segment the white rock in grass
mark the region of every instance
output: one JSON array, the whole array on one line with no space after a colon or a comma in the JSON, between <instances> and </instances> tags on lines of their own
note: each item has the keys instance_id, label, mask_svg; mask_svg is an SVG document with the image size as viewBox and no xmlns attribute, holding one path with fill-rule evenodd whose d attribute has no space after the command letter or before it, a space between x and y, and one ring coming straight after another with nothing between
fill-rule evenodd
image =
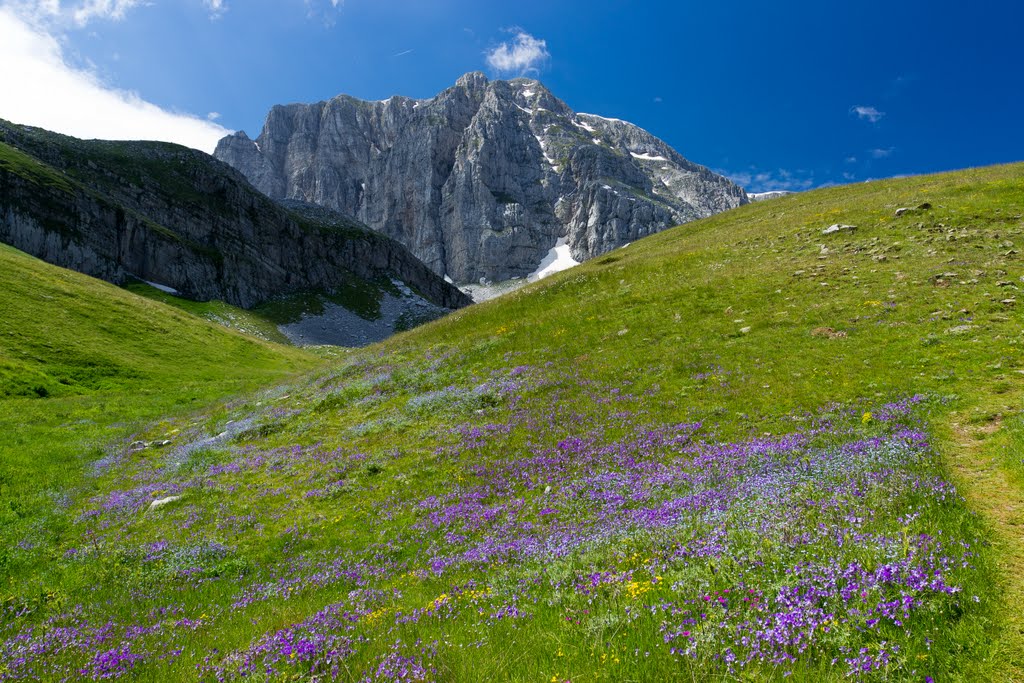
<instances>
[{"instance_id":1,"label":"white rock in grass","mask_svg":"<svg viewBox=\"0 0 1024 683\"><path fill-rule=\"evenodd\" d=\"M856 230L856 226L852 225L840 224L836 223L824 229L822 233L824 235L828 235L838 233L842 231L852 231Z\"/></svg>"},{"instance_id":2,"label":"white rock in grass","mask_svg":"<svg viewBox=\"0 0 1024 683\"><path fill-rule=\"evenodd\" d=\"M149 507L149 510L153 510L161 508L182 498L182 496L170 496L152 501Z\"/></svg>"}]
</instances>

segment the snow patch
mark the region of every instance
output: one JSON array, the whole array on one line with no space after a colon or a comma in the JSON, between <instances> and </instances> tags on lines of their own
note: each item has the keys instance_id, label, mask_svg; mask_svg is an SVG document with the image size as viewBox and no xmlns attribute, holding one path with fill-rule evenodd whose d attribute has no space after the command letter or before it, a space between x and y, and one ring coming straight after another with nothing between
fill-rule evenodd
<instances>
[{"instance_id":1,"label":"snow patch","mask_svg":"<svg viewBox=\"0 0 1024 683\"><path fill-rule=\"evenodd\" d=\"M554 246L542 260L537 269L527 277L528 282L534 282L550 275L573 267L580 264L572 257L570 248L565 238L559 238Z\"/></svg>"},{"instance_id":2,"label":"snow patch","mask_svg":"<svg viewBox=\"0 0 1024 683\"><path fill-rule=\"evenodd\" d=\"M541 137L534 135L542 151L544 157L547 162L553 170L558 171L557 163L556 160L549 156L546 149L546 142L540 138Z\"/></svg>"},{"instance_id":3,"label":"snow patch","mask_svg":"<svg viewBox=\"0 0 1024 683\"><path fill-rule=\"evenodd\" d=\"M634 152L630 152L631 156L637 159L649 161L657 161L666 162L669 160L662 156L658 156L652 155L645 153L639 154Z\"/></svg>"},{"instance_id":4,"label":"snow patch","mask_svg":"<svg viewBox=\"0 0 1024 683\"><path fill-rule=\"evenodd\" d=\"M617 123L632 125L628 122L620 119L611 118L593 114L585 113L579 113L578 116L585 116L599 119L610 122Z\"/></svg>"},{"instance_id":5,"label":"snow patch","mask_svg":"<svg viewBox=\"0 0 1024 683\"><path fill-rule=\"evenodd\" d=\"M594 133L597 132L596 128L585 123L577 120L573 121L574 125L585 130L590 133Z\"/></svg>"},{"instance_id":6,"label":"snow patch","mask_svg":"<svg viewBox=\"0 0 1024 683\"><path fill-rule=\"evenodd\" d=\"M526 89L522 91L522 95L527 98L532 98L535 94L535 92L531 89Z\"/></svg>"},{"instance_id":7,"label":"snow patch","mask_svg":"<svg viewBox=\"0 0 1024 683\"><path fill-rule=\"evenodd\" d=\"M454 282L450 276L446 273L443 277L443 278L446 282L450 284L454 284Z\"/></svg>"},{"instance_id":8,"label":"snow patch","mask_svg":"<svg viewBox=\"0 0 1024 683\"><path fill-rule=\"evenodd\" d=\"M177 296L179 294L178 290L166 285L160 284L155 282L147 281L143 280L144 283L156 289L165 293Z\"/></svg>"}]
</instances>

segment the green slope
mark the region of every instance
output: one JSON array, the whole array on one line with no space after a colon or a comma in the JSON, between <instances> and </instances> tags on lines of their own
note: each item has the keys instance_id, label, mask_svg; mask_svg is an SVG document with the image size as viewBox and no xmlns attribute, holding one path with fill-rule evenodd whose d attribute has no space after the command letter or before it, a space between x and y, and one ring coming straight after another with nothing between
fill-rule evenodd
<instances>
[{"instance_id":1,"label":"green slope","mask_svg":"<svg viewBox=\"0 0 1024 683\"><path fill-rule=\"evenodd\" d=\"M94 279L44 263L4 245L0 245L0 494L1 564L7 566L9 549L18 543L28 528L38 528L59 492L82 481L83 469L112 440L125 437L141 425L163 415L183 415L220 398L283 379L316 366L320 360L300 350L256 340Z\"/></svg>"},{"instance_id":2,"label":"green slope","mask_svg":"<svg viewBox=\"0 0 1024 683\"><path fill-rule=\"evenodd\" d=\"M36 648L7 675L194 679L615 681L668 680L1020 680L1023 650L1017 614L1024 603L1024 551L1015 528L1024 503L1020 481L1023 320L1015 296L1024 283L1024 164L814 191L757 204L660 234L514 293L345 356L343 362L275 388L217 405L190 418L170 417L137 436L172 443L140 450L114 442L92 476L69 492L53 520L8 555L7 619L0 638L11 658ZM45 636L55 625L73 630L78 640ZM856 230L823 234L834 223L855 225Z\"/></svg>"}]
</instances>

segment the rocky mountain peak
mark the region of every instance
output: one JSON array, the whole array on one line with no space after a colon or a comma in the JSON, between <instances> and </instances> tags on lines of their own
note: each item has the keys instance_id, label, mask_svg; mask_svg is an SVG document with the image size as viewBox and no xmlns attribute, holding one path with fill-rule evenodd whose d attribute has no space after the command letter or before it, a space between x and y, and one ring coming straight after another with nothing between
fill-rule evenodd
<instances>
[{"instance_id":1,"label":"rocky mountain peak","mask_svg":"<svg viewBox=\"0 0 1024 683\"><path fill-rule=\"evenodd\" d=\"M214 155L241 171L258 188L274 198L299 200L322 205L352 216L403 243L436 272L460 282L507 279L530 274L559 239L564 239L575 259L585 260L654 232L748 202L745 192L723 177L689 161L664 142L631 123L590 114L578 114L535 79L490 80L481 72L464 74L454 86L425 101L396 96L381 102L367 102L344 95L325 102L273 107L256 141L239 132L222 140Z\"/></svg>"},{"instance_id":2,"label":"rocky mountain peak","mask_svg":"<svg viewBox=\"0 0 1024 683\"><path fill-rule=\"evenodd\" d=\"M487 87L489 81L484 73L478 71L465 74L456 81L455 87L471 90L480 90Z\"/></svg>"}]
</instances>

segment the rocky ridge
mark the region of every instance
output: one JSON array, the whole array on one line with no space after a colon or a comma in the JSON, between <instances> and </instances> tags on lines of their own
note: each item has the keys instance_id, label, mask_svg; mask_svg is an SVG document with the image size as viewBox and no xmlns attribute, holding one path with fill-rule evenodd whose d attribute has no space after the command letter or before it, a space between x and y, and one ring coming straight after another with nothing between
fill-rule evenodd
<instances>
[{"instance_id":1,"label":"rocky ridge","mask_svg":"<svg viewBox=\"0 0 1024 683\"><path fill-rule=\"evenodd\" d=\"M529 274L561 238L580 262L660 230L732 208L749 201L743 189L708 169L688 161L667 144L631 123L573 111L535 79L489 80L481 73L470 73L433 99L419 100L397 96L381 102L366 102L343 94L323 103L274 106L255 141L240 131L221 140L214 155L241 171L258 188L271 197L296 199L325 206L354 217L402 243L438 274L450 276L455 282L500 281Z\"/></svg>"},{"instance_id":2,"label":"rocky ridge","mask_svg":"<svg viewBox=\"0 0 1024 683\"><path fill-rule=\"evenodd\" d=\"M283 294L356 287L362 296L376 296L401 281L434 305L448 309L468 305L470 299L418 261L405 247L351 219L323 209L313 212L280 205L254 189L237 171L201 152L166 143L85 141L0 121L0 240L45 261L119 284L133 277L153 282L196 300L219 299L246 309Z\"/></svg>"}]
</instances>

